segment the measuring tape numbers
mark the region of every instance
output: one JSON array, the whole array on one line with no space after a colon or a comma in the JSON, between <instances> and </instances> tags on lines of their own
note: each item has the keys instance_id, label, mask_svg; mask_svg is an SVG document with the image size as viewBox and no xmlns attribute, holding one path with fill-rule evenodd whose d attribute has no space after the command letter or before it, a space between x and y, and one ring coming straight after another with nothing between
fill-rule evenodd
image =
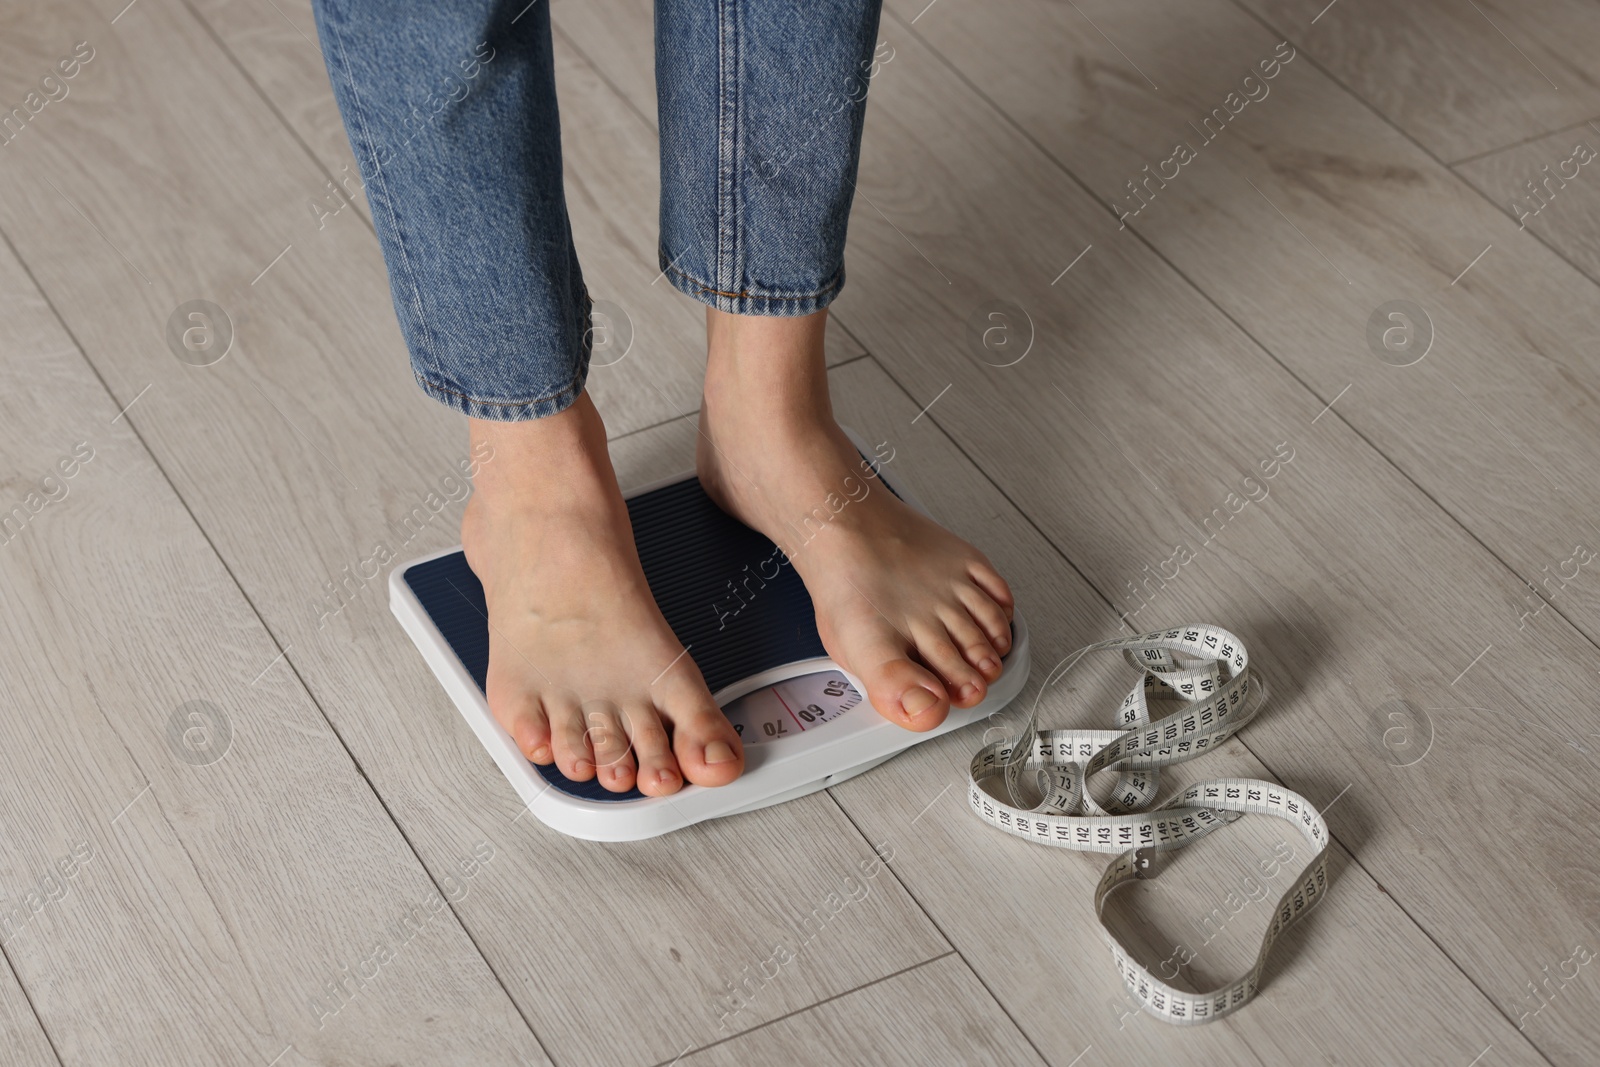
<instances>
[{"instance_id":1,"label":"measuring tape numbers","mask_svg":"<svg viewBox=\"0 0 1600 1067\"><path fill-rule=\"evenodd\" d=\"M1211 625L1191 625L1087 645L1050 673L1040 694L1092 651L1119 651L1143 676L1120 705L1111 730L1037 730L1038 698L1016 740L990 744L975 754L969 768L969 801L974 812L990 825L1036 843L1074 850L1119 854L1103 874L1095 893L1095 910L1127 989L1146 1011L1169 1023L1187 1025L1213 1021L1239 1009L1255 995L1268 954L1278 936L1315 906L1326 893L1329 837L1323 816L1299 794L1267 781L1231 778L1200 782L1150 809L1159 787L1159 767L1196 758L1223 742L1253 719L1260 702L1248 698L1260 686L1242 643L1230 632ZM1154 855L1185 846L1248 813L1273 816L1291 823L1311 844L1314 856L1279 901L1252 968L1245 975L1210 991L1192 993L1167 984L1140 964L1104 923L1104 908L1111 894L1130 881L1155 877ZM1116 787L1099 803L1086 790L1087 780L1101 770L1117 772ZM1030 774L1041 801L1029 807L1018 806L1024 774ZM1177 704L1177 710L1152 720L1151 705Z\"/></svg>"}]
</instances>

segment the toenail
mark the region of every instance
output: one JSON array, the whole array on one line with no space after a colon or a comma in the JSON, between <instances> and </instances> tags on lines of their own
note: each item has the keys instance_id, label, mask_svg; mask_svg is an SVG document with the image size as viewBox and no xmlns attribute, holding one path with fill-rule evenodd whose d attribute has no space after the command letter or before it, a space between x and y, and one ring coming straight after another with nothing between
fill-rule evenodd
<instances>
[{"instance_id":1,"label":"toenail","mask_svg":"<svg viewBox=\"0 0 1600 1067\"><path fill-rule=\"evenodd\" d=\"M543 763L549 761L551 757L550 749L548 745L538 745L531 753L529 758L536 762Z\"/></svg>"},{"instance_id":2,"label":"toenail","mask_svg":"<svg viewBox=\"0 0 1600 1067\"><path fill-rule=\"evenodd\" d=\"M992 659L985 657L979 662L978 667L981 671L987 672L995 669L996 665Z\"/></svg>"},{"instance_id":3,"label":"toenail","mask_svg":"<svg viewBox=\"0 0 1600 1067\"><path fill-rule=\"evenodd\" d=\"M624 778L626 774L625 768L619 765L609 769L609 777L613 780L620 780Z\"/></svg>"},{"instance_id":4,"label":"toenail","mask_svg":"<svg viewBox=\"0 0 1600 1067\"><path fill-rule=\"evenodd\" d=\"M705 761L708 765L725 763L731 761L735 758L733 750L725 741L715 740L706 745L705 752Z\"/></svg>"},{"instance_id":5,"label":"toenail","mask_svg":"<svg viewBox=\"0 0 1600 1067\"><path fill-rule=\"evenodd\" d=\"M577 775L582 776L592 773L594 769L593 764L586 760L578 760L575 764L574 770Z\"/></svg>"},{"instance_id":6,"label":"toenail","mask_svg":"<svg viewBox=\"0 0 1600 1067\"><path fill-rule=\"evenodd\" d=\"M663 787L672 787L676 786L678 780L676 774L669 770L664 769L657 772L657 781Z\"/></svg>"},{"instance_id":7,"label":"toenail","mask_svg":"<svg viewBox=\"0 0 1600 1067\"><path fill-rule=\"evenodd\" d=\"M921 687L915 687L902 694L902 707L909 716L914 717L933 706L937 703L937 696L929 690Z\"/></svg>"},{"instance_id":8,"label":"toenail","mask_svg":"<svg viewBox=\"0 0 1600 1067\"><path fill-rule=\"evenodd\" d=\"M960 693L962 700L967 700L976 696L980 690L974 685L970 683L962 686Z\"/></svg>"}]
</instances>

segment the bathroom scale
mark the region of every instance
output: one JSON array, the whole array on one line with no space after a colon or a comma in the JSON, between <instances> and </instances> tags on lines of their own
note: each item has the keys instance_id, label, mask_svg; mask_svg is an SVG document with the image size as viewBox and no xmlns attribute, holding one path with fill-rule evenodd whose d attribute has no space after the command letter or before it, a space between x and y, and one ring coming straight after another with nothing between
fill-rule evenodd
<instances>
[{"instance_id":1,"label":"bathroom scale","mask_svg":"<svg viewBox=\"0 0 1600 1067\"><path fill-rule=\"evenodd\" d=\"M1002 673L979 706L954 709L938 728L917 734L883 719L864 697L865 685L829 658L818 635L811 600L794 568L770 540L725 513L707 496L692 470L625 494L638 551L656 603L742 739L746 768L740 779L719 788L689 784L665 798L608 791L595 779L579 783L528 759L492 716L485 695L489 640L484 592L459 546L395 567L389 578L390 607L434 673L530 812L554 831L599 842L645 839L696 823L794 799L862 773L921 742L990 716L1014 699L1026 682L1029 666L1028 632L1020 613L1014 613L1012 650L1002 659ZM881 465L864 460L875 476L857 479L872 492L890 490L913 507L926 511ZM826 504L814 512L815 535L830 512Z\"/></svg>"}]
</instances>

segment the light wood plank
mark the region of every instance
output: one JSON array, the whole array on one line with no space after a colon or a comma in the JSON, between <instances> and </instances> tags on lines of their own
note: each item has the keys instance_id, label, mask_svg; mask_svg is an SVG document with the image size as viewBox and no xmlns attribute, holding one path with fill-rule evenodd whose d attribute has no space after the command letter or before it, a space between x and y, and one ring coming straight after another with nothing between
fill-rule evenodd
<instances>
[{"instance_id":1,"label":"light wood plank","mask_svg":"<svg viewBox=\"0 0 1600 1067\"><path fill-rule=\"evenodd\" d=\"M1565 127L1600 113L1600 77L1593 60L1600 43L1600 10L1584 0L1532 0L1528 2L1424 0L1398 4L1367 0L1237 0L1243 6L1257 12L1351 90L1444 161L1457 161ZM1154 68L1162 66L1155 54L1184 46L1176 27L1167 26L1155 46L1144 51ZM1135 51L1146 47L1150 33L1138 37L1112 36ZM1234 79L1229 70L1218 70L1218 85L1226 92ZM1100 58L1113 61L1101 45Z\"/></svg>"},{"instance_id":2,"label":"light wood plank","mask_svg":"<svg viewBox=\"0 0 1600 1067\"><path fill-rule=\"evenodd\" d=\"M1513 1021L1519 1016L1527 978L1594 929L1566 870L1596 877L1591 859L1570 847L1591 813L1573 810L1567 790L1531 772L1552 757L1536 727L1501 741L1479 708L1514 706L1547 727L1582 733L1592 645L1548 614L1538 643L1504 644L1520 595L1517 580L1323 406L1357 373L1375 380L1360 396L1388 398L1423 386L1377 362L1358 340L1369 311L1388 294L1346 285L1251 188L1197 205L1207 157L1149 209L1157 242L1298 371L1327 390L1306 391L1009 128L995 112L962 102L952 70L919 55L913 38L873 88L878 107L861 188L899 228L858 226L854 292L840 300L854 331L917 398L955 384L932 414L1121 611L1139 608L1130 583L1149 580L1156 602L1138 622L1194 616L1271 621L1272 633L1245 627L1314 714L1271 720L1252 732L1249 747L1289 784L1320 781L1370 805L1371 820L1338 826L1369 868ZM1131 88L1097 97L1064 82L1005 102L1029 129L1050 129L1057 158L1095 168L1091 188L1110 167L1129 172L1129 131L1149 129L1150 93ZM1274 92L1305 97L1245 143L1270 159L1311 163L1338 147L1365 162L1408 146L1309 67L1284 71ZM1194 103L1178 73L1186 62L1207 73L1272 53L1274 41L1226 5L1172 5L1163 14L1189 44L1161 55L1167 97ZM1001 294L1031 312L1040 348L1007 376L947 342L972 312L963 290ZM1048 35L1020 8L934 24L952 56L976 38L1020 68L1048 69L1043 51L1100 49L1103 37ZM1433 756L1399 773L1372 749L1373 713L1399 697L1439 710ZM1413 826L1438 797L1459 797L1484 819L1484 834L1420 858ZM1586 986L1560 1014L1545 1013L1532 1040L1559 1063L1592 1043L1594 989ZM1198 518L1242 494L1281 441L1301 455L1260 504L1210 541ZM1487 450L1485 430L1439 414L1440 380L1405 428L1358 421L1368 435L1457 434L1448 447ZM1339 157L1299 178L1319 192L1414 180L1423 159L1397 172ZM1508 777L1537 820L1464 800L1482 783ZM1346 235L1325 218L1306 232L1334 262L1349 264ZM1150 577L1181 540L1201 547L1172 582ZM1509 918L1470 888L1486 882L1529 903ZM1096 6L1091 17L1114 40L1131 32L1115 11ZM1434 245L1459 234L1460 224L1407 200L1434 223ZM1497 648L1463 686L1451 684L1492 641ZM1286 174L1256 170L1262 189L1281 194ZM1201 48L1221 24L1231 43L1222 55ZM1563 779L1585 769L1571 749L1560 755ZM1572 337L1574 311L1545 325ZM1061 270L1089 244L1094 250L1064 277ZM1293 218L1310 193L1279 204ZM1315 128L1321 157L1300 142ZM1548 271L1536 281L1577 287ZM953 291L922 257L955 279ZM993 87L987 67L972 77Z\"/></svg>"},{"instance_id":3,"label":"light wood plank","mask_svg":"<svg viewBox=\"0 0 1600 1067\"><path fill-rule=\"evenodd\" d=\"M6 527L0 549L0 665L9 695L0 726L0 886L5 886L3 946L66 1063L280 1062L547 1063L529 1030L304 689L277 659L279 651L153 461L7 246L0 251L0 440ZM1 999L0 1029L16 1036L4 1047L53 1062L26 1008ZM471 860L476 838L456 846Z\"/></svg>"},{"instance_id":4,"label":"light wood plank","mask_svg":"<svg viewBox=\"0 0 1600 1067\"><path fill-rule=\"evenodd\" d=\"M61 1064L8 964L0 978L0 1065L7 1067L37 1067Z\"/></svg>"},{"instance_id":5,"label":"light wood plank","mask_svg":"<svg viewBox=\"0 0 1600 1067\"><path fill-rule=\"evenodd\" d=\"M0 192L0 219L123 404L152 382L129 416L428 867L442 880L478 839L496 843L495 861L455 909L556 1061L567 1063L653 1062L720 1036L720 996L874 853L826 796L637 845L599 847L556 837L520 815L516 800L386 610L371 561L379 544L403 559L454 542L460 504L451 487L465 449L458 420L415 390L404 362L370 235L350 226L317 229L303 202L319 174L196 23L171 2L142 0L102 45L99 82L84 80L38 151L9 159L12 178ZM730 1021L730 1030L755 1025L938 955L948 947L899 886L891 884L833 919L788 973ZM182 365L166 348L162 331L175 304L200 292L227 308L238 329L233 353L206 369ZM291 684L282 663L258 684L281 695ZM250 280L289 242L294 248L254 284ZM349 581L342 599L325 601L326 583ZM402 524L420 506L417 530Z\"/></svg>"},{"instance_id":6,"label":"light wood plank","mask_svg":"<svg viewBox=\"0 0 1600 1067\"><path fill-rule=\"evenodd\" d=\"M1043 1062L959 958L946 956L724 1043L677 1060L682 1066L857 1063L870 1062L881 1067L924 1067L929 1064L952 1063L982 1067L993 1065L1038 1065Z\"/></svg>"},{"instance_id":7,"label":"light wood plank","mask_svg":"<svg viewBox=\"0 0 1600 1067\"><path fill-rule=\"evenodd\" d=\"M1558 133L1456 165L1453 169L1498 207L1593 280L1600 283L1600 156L1600 118Z\"/></svg>"}]
</instances>

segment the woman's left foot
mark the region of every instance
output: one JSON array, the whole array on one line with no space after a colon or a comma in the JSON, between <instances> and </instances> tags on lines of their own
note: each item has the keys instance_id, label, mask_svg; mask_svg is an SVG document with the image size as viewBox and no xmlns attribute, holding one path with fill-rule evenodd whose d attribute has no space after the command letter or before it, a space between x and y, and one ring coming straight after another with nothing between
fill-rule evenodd
<instances>
[{"instance_id":1,"label":"woman's left foot","mask_svg":"<svg viewBox=\"0 0 1600 1067\"><path fill-rule=\"evenodd\" d=\"M951 704L964 708L978 704L1001 673L1001 657L1010 651L1011 589L980 551L899 500L864 464L859 452L833 419L821 347L824 312L798 319L767 319L708 313L709 358L697 453L698 474L708 494L728 512L774 541L802 577L815 606L819 633L829 656L865 683L869 701L888 719L917 732L934 728L944 720Z\"/></svg>"}]
</instances>

